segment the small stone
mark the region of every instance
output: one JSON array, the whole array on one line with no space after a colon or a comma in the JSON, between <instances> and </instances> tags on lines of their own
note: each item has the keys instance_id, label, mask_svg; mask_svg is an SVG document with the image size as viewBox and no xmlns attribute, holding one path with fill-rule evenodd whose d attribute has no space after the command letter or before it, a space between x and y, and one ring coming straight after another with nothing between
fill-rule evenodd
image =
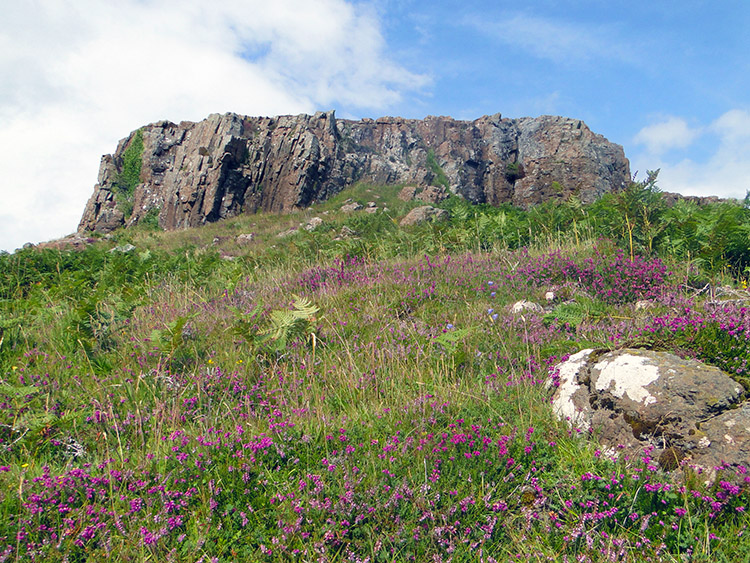
<instances>
[{"instance_id":1,"label":"small stone","mask_svg":"<svg viewBox=\"0 0 750 563\"><path fill-rule=\"evenodd\" d=\"M516 314L525 311L530 311L540 313L544 312L543 307L533 302L526 300L522 300L517 302L512 306L511 311Z\"/></svg>"},{"instance_id":2,"label":"small stone","mask_svg":"<svg viewBox=\"0 0 750 563\"><path fill-rule=\"evenodd\" d=\"M112 253L118 252L123 253L127 253L132 251L135 250L135 246L131 244L125 244L111 249L109 252Z\"/></svg>"},{"instance_id":3,"label":"small stone","mask_svg":"<svg viewBox=\"0 0 750 563\"><path fill-rule=\"evenodd\" d=\"M350 238L356 235L355 231L349 227L345 225L341 229L338 235L334 240L338 241Z\"/></svg>"},{"instance_id":4,"label":"small stone","mask_svg":"<svg viewBox=\"0 0 750 563\"><path fill-rule=\"evenodd\" d=\"M284 238L290 236L294 234L299 230L295 227L285 231L283 231L277 234L277 238Z\"/></svg>"},{"instance_id":5,"label":"small stone","mask_svg":"<svg viewBox=\"0 0 750 563\"><path fill-rule=\"evenodd\" d=\"M254 237L254 233L244 233L246 234L241 234L236 237L236 243L241 245L248 244L253 241Z\"/></svg>"},{"instance_id":6,"label":"small stone","mask_svg":"<svg viewBox=\"0 0 750 563\"><path fill-rule=\"evenodd\" d=\"M351 203L341 206L340 210L345 213L350 213L362 209L362 207L359 203L355 202Z\"/></svg>"},{"instance_id":7,"label":"small stone","mask_svg":"<svg viewBox=\"0 0 750 563\"><path fill-rule=\"evenodd\" d=\"M313 217L313 218L309 220L307 224L304 228L308 231L312 231L316 229L318 227L323 224L323 220L321 218L317 217Z\"/></svg>"}]
</instances>

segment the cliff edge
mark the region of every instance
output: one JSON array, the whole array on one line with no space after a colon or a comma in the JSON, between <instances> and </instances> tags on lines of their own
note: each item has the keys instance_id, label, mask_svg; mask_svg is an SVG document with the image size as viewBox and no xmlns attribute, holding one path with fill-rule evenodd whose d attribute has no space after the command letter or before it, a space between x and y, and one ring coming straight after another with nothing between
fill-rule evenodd
<instances>
[{"instance_id":1,"label":"cliff edge","mask_svg":"<svg viewBox=\"0 0 750 563\"><path fill-rule=\"evenodd\" d=\"M551 116L507 120L498 114L469 121L430 116L420 121L390 117L357 121L337 119L333 111L311 115L264 117L213 114L203 121L176 124L164 121L145 126L119 142L116 153L103 156L97 182L77 230L107 232L122 226L136 224L147 217L158 217L158 225L165 230L193 227L246 212L264 211L285 212L321 201L359 181L381 184L443 185L453 193L475 203L501 204L506 202L525 208L552 199L564 200L575 193L585 204L608 192L622 189L630 180L629 164L621 147L594 133L580 120Z\"/></svg>"}]
</instances>

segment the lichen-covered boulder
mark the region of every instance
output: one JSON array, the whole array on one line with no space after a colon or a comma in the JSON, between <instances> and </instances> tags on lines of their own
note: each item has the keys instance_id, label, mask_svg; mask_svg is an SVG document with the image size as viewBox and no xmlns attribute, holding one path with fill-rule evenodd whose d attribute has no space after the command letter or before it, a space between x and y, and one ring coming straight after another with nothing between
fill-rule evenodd
<instances>
[{"instance_id":1,"label":"lichen-covered boulder","mask_svg":"<svg viewBox=\"0 0 750 563\"><path fill-rule=\"evenodd\" d=\"M694 445L690 451L694 459L699 460L700 464L711 468L727 464L731 466L738 465L738 461L744 461L744 465L750 465L750 402L745 402L739 408L730 410L700 423L697 430L689 439Z\"/></svg>"},{"instance_id":2,"label":"lichen-covered boulder","mask_svg":"<svg viewBox=\"0 0 750 563\"><path fill-rule=\"evenodd\" d=\"M747 403L737 409L745 394L743 387L719 369L694 360L684 359L669 353L638 349L626 349L601 353L588 349L579 352L557 366L552 376L556 387L552 400L553 409L559 418L578 430L593 432L603 444L614 449L628 449L649 445L661 453L667 452L665 465L687 458L700 465L711 467L723 463L733 466L750 465L750 407Z\"/></svg>"}]
</instances>

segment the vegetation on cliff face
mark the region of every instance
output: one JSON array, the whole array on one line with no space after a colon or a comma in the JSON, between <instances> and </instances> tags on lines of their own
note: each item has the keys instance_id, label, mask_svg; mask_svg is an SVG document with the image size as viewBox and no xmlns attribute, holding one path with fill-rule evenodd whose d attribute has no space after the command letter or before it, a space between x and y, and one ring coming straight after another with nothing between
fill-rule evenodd
<instances>
[{"instance_id":1,"label":"vegetation on cliff face","mask_svg":"<svg viewBox=\"0 0 750 563\"><path fill-rule=\"evenodd\" d=\"M143 132L140 128L135 133L123 153L121 167L114 184L119 205L124 214L126 220L131 216L133 209L133 200L136 186L140 183L140 179L142 166L142 156L144 149Z\"/></svg>"},{"instance_id":2,"label":"vegetation on cliff face","mask_svg":"<svg viewBox=\"0 0 750 563\"><path fill-rule=\"evenodd\" d=\"M426 163L427 167L432 173L434 177L433 182L434 185L441 186L447 188L450 186L448 178L437 161L434 150L430 149L427 153L426 158Z\"/></svg>"},{"instance_id":3,"label":"vegetation on cliff face","mask_svg":"<svg viewBox=\"0 0 750 563\"><path fill-rule=\"evenodd\" d=\"M402 230L396 220L418 203L398 201L398 188L359 186L307 211L289 215L244 216L198 229L166 233L125 229L81 252L26 249L0 258L0 560L319 561L685 561L734 561L747 559L749 479L726 472L709 485L687 462L670 474L646 452L640 458L608 457L597 447L596 436L581 435L552 417L547 369L583 347L612 348L641 343L715 363L745 383L750 371L750 316L746 286L750 262L750 208L739 203L664 206L651 179L586 207L575 201L523 210L446 201L452 219ZM337 211L347 197L364 204L374 199L391 211L345 214ZM545 304L548 290L556 296L544 312L512 313L511 305L522 298ZM324 221L314 229L276 236L316 216ZM734 296L721 305L714 302L720 289Z\"/></svg>"}]
</instances>

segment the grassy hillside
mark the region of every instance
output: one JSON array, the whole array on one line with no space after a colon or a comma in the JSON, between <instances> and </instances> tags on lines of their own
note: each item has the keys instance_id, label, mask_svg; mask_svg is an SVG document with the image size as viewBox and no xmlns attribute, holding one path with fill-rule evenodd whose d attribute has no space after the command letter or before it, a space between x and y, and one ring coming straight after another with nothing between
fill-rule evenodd
<instances>
[{"instance_id":1,"label":"grassy hillside","mask_svg":"<svg viewBox=\"0 0 750 563\"><path fill-rule=\"evenodd\" d=\"M650 456L607 458L595 439L555 420L550 409L549 369L583 347L614 348L631 345L670 350L720 366L749 389L750 323L746 286L750 256L750 209L741 203L665 207L652 180L586 207L572 200L524 211L447 201L451 221L404 229L397 222L414 204L397 200L398 187L358 186L310 210L286 216L245 216L193 230L167 233L138 229L120 232L79 252L28 249L0 257L0 561L488 561L736 561L750 558L747 534L750 485L707 484L687 465L667 474ZM338 211L347 199L378 203L378 213ZM512 313L511 306L523 298L546 306L543 312ZM324 220L319 227L277 236L315 217ZM723 292L733 299L720 306L707 304Z\"/></svg>"}]
</instances>

